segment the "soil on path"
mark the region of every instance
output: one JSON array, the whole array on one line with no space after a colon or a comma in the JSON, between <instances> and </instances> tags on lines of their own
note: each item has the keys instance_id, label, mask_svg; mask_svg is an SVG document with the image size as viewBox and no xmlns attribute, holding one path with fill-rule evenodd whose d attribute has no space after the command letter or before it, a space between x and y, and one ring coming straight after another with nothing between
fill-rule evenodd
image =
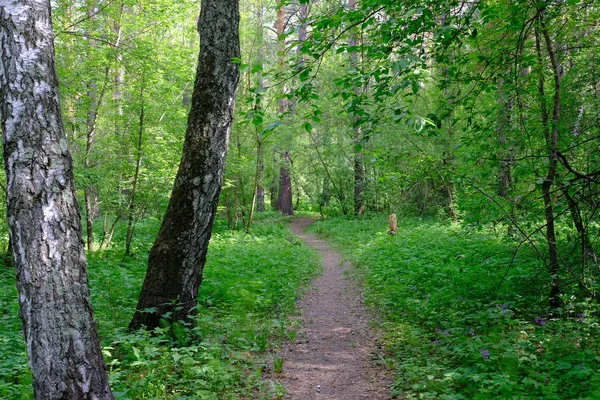
<instances>
[{"instance_id":1,"label":"soil on path","mask_svg":"<svg viewBox=\"0 0 600 400\"><path fill-rule=\"evenodd\" d=\"M375 336L369 325L368 313L363 304L361 292L356 288L356 284L343 273L351 266L341 262L340 255L331 249L325 241L303 231L314 221L309 219L296 219L292 222L291 231L322 254L324 267L323 274L313 282L313 286L298 304L301 314L301 328L294 343L287 344L280 352L280 356L284 361L281 381L287 390L286 399L299 400L325 399L336 400L386 400L391 398L388 393L389 381L384 367L376 364L377 345Z\"/></svg>"}]
</instances>

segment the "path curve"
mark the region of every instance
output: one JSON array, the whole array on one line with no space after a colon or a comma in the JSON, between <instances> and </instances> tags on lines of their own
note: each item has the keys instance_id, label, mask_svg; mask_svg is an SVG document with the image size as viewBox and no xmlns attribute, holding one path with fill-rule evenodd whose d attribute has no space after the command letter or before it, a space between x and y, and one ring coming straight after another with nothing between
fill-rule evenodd
<instances>
[{"instance_id":1,"label":"path curve","mask_svg":"<svg viewBox=\"0 0 600 400\"><path fill-rule=\"evenodd\" d=\"M299 218L292 221L291 230L308 245L318 250L323 258L324 272L313 282L313 286L298 303L301 314L301 328L294 343L289 343L279 352L284 361L283 372L281 381L287 391L286 399L299 400L327 399L332 400L386 400L391 398L388 393L389 380L384 367L376 365L374 358L377 351L375 336L369 326L368 313L363 304L361 292L356 288L356 284L343 273L350 267L347 263L342 264L340 255L331 249L325 241L313 235L303 232L314 220Z\"/></svg>"}]
</instances>

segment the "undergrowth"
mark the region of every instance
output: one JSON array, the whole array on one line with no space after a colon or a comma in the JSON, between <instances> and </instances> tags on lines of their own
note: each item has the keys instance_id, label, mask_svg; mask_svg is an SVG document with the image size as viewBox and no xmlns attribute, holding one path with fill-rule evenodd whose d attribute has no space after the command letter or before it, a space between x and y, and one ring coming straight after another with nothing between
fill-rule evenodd
<instances>
[{"instance_id":1,"label":"undergrowth","mask_svg":"<svg viewBox=\"0 0 600 400\"><path fill-rule=\"evenodd\" d=\"M367 280L367 301L381 312L383 339L390 367L395 369L395 380L391 388L393 394L406 399L596 399L600 399L600 347L597 305L578 297L577 290L563 297L565 305L558 315L548 317L547 302L548 284L547 273L531 249L523 247L517 252L514 243L507 242L492 233L468 231L456 225L445 225L433 221L405 220L400 222L397 236L388 236L386 217L360 219L339 218L313 224L314 230L335 242L348 259L357 264L359 273Z\"/></svg>"},{"instance_id":2,"label":"undergrowth","mask_svg":"<svg viewBox=\"0 0 600 400\"><path fill-rule=\"evenodd\" d=\"M273 350L283 340L295 337L295 329L290 319L298 295L317 271L319 263L315 253L293 237L282 223L257 223L250 234L229 231L217 223L212 238L199 296L198 317L195 326L186 328L175 321L166 321L153 335L146 331L126 332L126 327L133 313L147 265L147 255L158 226L156 221L142 221L137 228L133 255L125 258L120 243L124 232L117 232L114 247L88 254L91 293L99 332L114 394L117 399L256 399L277 397L281 389L280 385L265 378L273 369ZM31 378L27 365L25 349L21 332L13 269L3 268L0 275L0 399L32 399Z\"/></svg>"}]
</instances>

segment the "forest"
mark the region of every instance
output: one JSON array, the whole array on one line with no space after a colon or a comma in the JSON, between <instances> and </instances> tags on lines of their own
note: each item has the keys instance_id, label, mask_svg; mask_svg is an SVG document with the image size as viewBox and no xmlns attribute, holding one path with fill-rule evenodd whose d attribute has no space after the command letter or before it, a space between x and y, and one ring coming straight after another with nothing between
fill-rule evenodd
<instances>
[{"instance_id":1,"label":"forest","mask_svg":"<svg viewBox=\"0 0 600 400\"><path fill-rule=\"evenodd\" d=\"M287 366L277 351L284 343L296 341L299 330L296 304L323 268L317 253L289 231L289 223L299 216L316 220L308 230L329 242L353 266L351 279L361 287L378 336L377 363L390 373L389 399L600 399L600 4L594 0L200 0L186 2L170 0L0 0L0 114L5 172L0 179L0 213L7 215L0 228L0 399L284 399L287 391L280 379ZM398 215L398 229L388 233L388 215Z\"/></svg>"}]
</instances>

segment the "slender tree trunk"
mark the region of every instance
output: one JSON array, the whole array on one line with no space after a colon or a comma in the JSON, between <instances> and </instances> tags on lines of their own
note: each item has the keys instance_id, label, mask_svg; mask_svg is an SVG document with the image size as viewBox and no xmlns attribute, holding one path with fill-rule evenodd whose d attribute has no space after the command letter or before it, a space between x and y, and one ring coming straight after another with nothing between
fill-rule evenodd
<instances>
[{"instance_id":1,"label":"slender tree trunk","mask_svg":"<svg viewBox=\"0 0 600 400\"><path fill-rule=\"evenodd\" d=\"M256 152L255 175L254 180L252 201L246 226L246 230L249 231L253 222L254 214L255 210L260 211L265 211L264 200L264 189L262 186L262 182L264 171L263 140L264 140L263 133L262 123L255 126ZM261 66L261 70L257 72L257 78L256 83L257 89L255 94L254 109L257 114L262 114L262 94L264 86L262 73L264 36L263 31L263 6L259 3L256 15L257 19L256 23L257 25L255 35L255 45L257 49L255 64Z\"/></svg>"},{"instance_id":2,"label":"slender tree trunk","mask_svg":"<svg viewBox=\"0 0 600 400\"><path fill-rule=\"evenodd\" d=\"M285 27L285 21L286 9L284 3L277 2L279 6L277 9L276 23L277 43L278 57L277 61L279 73L285 71L285 39L282 39L281 35L284 33ZM278 112L281 114L285 113L287 106L287 101L283 96L278 99ZM281 94L285 93L285 87L282 86Z\"/></svg>"},{"instance_id":3,"label":"slender tree trunk","mask_svg":"<svg viewBox=\"0 0 600 400\"><path fill-rule=\"evenodd\" d=\"M502 77L498 84L498 96L500 104L500 111L496 131L498 135L499 148L499 152L498 181L498 187L497 191L499 196L507 200L513 183L512 176L512 170L514 162L515 152L514 147L510 145L508 137L512 122L513 100L509 98L504 86L504 80Z\"/></svg>"},{"instance_id":4,"label":"slender tree trunk","mask_svg":"<svg viewBox=\"0 0 600 400\"><path fill-rule=\"evenodd\" d=\"M279 167L278 169L279 163L279 154L276 148L273 151L272 164L273 168L273 178L270 185L269 190L272 210L279 211L278 198L278 193L279 173L278 175Z\"/></svg>"},{"instance_id":5,"label":"slender tree trunk","mask_svg":"<svg viewBox=\"0 0 600 400\"><path fill-rule=\"evenodd\" d=\"M545 212L546 228L546 238L548 246L548 263L551 280L551 288L549 296L550 308L558 308L561 303L560 299L559 256L557 246L554 207L552 196L552 189L557 175L558 159L558 128L560 120L560 91L561 79L558 62L551 39L545 25L542 14L540 18L540 27L535 29L536 41L536 48L539 64L539 75L538 88L540 97L541 113L548 161L547 174L542 186L542 192ZM545 92L543 72L542 39L549 57L554 81L554 90L552 115L551 116L545 102Z\"/></svg>"},{"instance_id":6,"label":"slender tree trunk","mask_svg":"<svg viewBox=\"0 0 600 400\"><path fill-rule=\"evenodd\" d=\"M358 115L353 115L354 135L354 147L353 151L354 175L354 215L362 214L364 211L364 192L365 180L364 157L361 144L363 137L361 128L357 125L358 119ZM350 53L350 65L353 69L358 68L358 54L355 50ZM356 10L356 0L348 0L348 6L350 10ZM357 44L355 36L351 34L349 41L349 45L354 48ZM356 97L360 96L361 88L357 86L354 89Z\"/></svg>"},{"instance_id":7,"label":"slender tree trunk","mask_svg":"<svg viewBox=\"0 0 600 400\"><path fill-rule=\"evenodd\" d=\"M239 21L238 0L202 0L198 29L200 36L200 52L192 101L182 158L176 178L167 211L155 242L150 252L148 269L135 314L129 326L133 330L145 325L149 329L159 326L161 315L172 311L172 319L187 321L196 314L197 296L220 193L232 119L235 96L239 75L238 65L231 61L240 57L239 42ZM148 309L156 310L148 313Z\"/></svg>"},{"instance_id":8,"label":"slender tree trunk","mask_svg":"<svg viewBox=\"0 0 600 400\"><path fill-rule=\"evenodd\" d=\"M142 161L142 150L145 121L144 92L144 80L142 76L142 80L140 88L140 101L141 105L139 117L139 124L136 151L136 165L134 174L132 187L128 203L127 214L127 222L125 249L125 256L131 256L131 245L133 238L135 227L136 198L139 180Z\"/></svg>"},{"instance_id":9,"label":"slender tree trunk","mask_svg":"<svg viewBox=\"0 0 600 400\"><path fill-rule=\"evenodd\" d=\"M260 143L257 142L257 177L258 183L256 186L255 194L256 198L256 211L262 212L265 211L265 191L262 183L264 176L264 163L263 142L263 138L260 138ZM257 25L256 40L258 48L257 55L257 62L262 65L264 56L263 53L264 35L263 28L263 4L258 4L259 10L257 13ZM258 84L259 92L262 93L264 86L262 70L260 71L258 77Z\"/></svg>"},{"instance_id":10,"label":"slender tree trunk","mask_svg":"<svg viewBox=\"0 0 600 400\"><path fill-rule=\"evenodd\" d=\"M8 223L13 245L19 295L20 311L32 375L35 399L114 399L110 389L91 307L81 222L73 184L72 160L68 149L59 105L58 86L54 63L53 35L50 14L50 1L5 1L0 9L0 116L3 133L4 161L7 178Z\"/></svg>"},{"instance_id":11,"label":"slender tree trunk","mask_svg":"<svg viewBox=\"0 0 600 400\"><path fill-rule=\"evenodd\" d=\"M103 225L103 236L99 245L99 249L105 248L109 246L116 226L122 215L118 214L109 229L108 222L108 214L105 214Z\"/></svg>"},{"instance_id":12,"label":"slender tree trunk","mask_svg":"<svg viewBox=\"0 0 600 400\"><path fill-rule=\"evenodd\" d=\"M342 211L343 215L347 215L348 211L345 204L344 198L343 187L336 185L335 181L332 176L328 166L319 148L319 144L316 140L313 134L309 132L309 137L312 142L319 161L322 166L324 175L323 178L323 187L321 197L319 202L321 213L324 206L328 205L331 195L331 186L333 186L335 197L339 204ZM326 147L329 143L329 139L328 134L325 134L323 141L323 146ZM319 170L314 166L315 171Z\"/></svg>"},{"instance_id":13,"label":"slender tree trunk","mask_svg":"<svg viewBox=\"0 0 600 400\"><path fill-rule=\"evenodd\" d=\"M263 203L261 204L264 212L264 189L260 186L260 182L262 178L262 171L263 145L262 140L258 137L257 144L257 149L254 186L253 187L253 193L254 193L246 227L246 230L249 231L251 227L253 220L254 215L254 211L257 206L257 202L259 199L259 192L262 192L263 197L262 198Z\"/></svg>"},{"instance_id":14,"label":"slender tree trunk","mask_svg":"<svg viewBox=\"0 0 600 400\"><path fill-rule=\"evenodd\" d=\"M98 90L98 84L95 79L88 83L89 88L87 93L90 103L87 115L86 131L86 148L84 158L84 169L89 170L92 168L90 159L92 149L96 140L98 113L105 91L108 78L109 77L110 67L106 67L106 70L102 90ZM93 252L94 246L93 235L94 227L94 218L97 211L97 191L94 183L86 180L84 188L84 201L86 212L86 241L88 250ZM86 29L87 41L87 45L90 49L94 47L95 43L91 38L93 37L91 27L95 19L94 6L93 1L86 0L88 29Z\"/></svg>"}]
</instances>

